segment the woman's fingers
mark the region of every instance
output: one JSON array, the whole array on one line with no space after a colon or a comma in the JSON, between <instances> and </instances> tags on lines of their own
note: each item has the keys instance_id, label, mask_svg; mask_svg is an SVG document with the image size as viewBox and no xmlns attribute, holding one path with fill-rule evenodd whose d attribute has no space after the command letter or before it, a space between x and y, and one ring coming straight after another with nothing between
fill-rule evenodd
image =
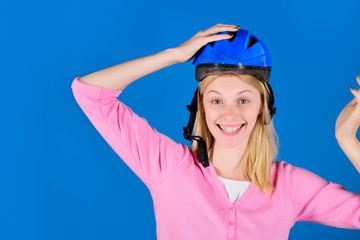
<instances>
[{"instance_id":1,"label":"woman's fingers","mask_svg":"<svg viewBox=\"0 0 360 240\"><path fill-rule=\"evenodd\" d=\"M354 103L352 104L356 104L354 100L356 99L357 104L360 104L360 93L354 89L352 87L351 92L354 96L355 97L352 102Z\"/></svg>"},{"instance_id":2,"label":"woman's fingers","mask_svg":"<svg viewBox=\"0 0 360 240\"><path fill-rule=\"evenodd\" d=\"M208 37L203 37L204 42L205 41L204 45L210 42L218 41L219 40L228 39L232 37L231 35L227 34L214 34L216 35L206 36Z\"/></svg>"},{"instance_id":3,"label":"woman's fingers","mask_svg":"<svg viewBox=\"0 0 360 240\"><path fill-rule=\"evenodd\" d=\"M231 31L229 32L234 32L238 30L238 27L236 25L224 24L218 24L216 25L211 27L205 30L200 31L196 34L199 36L210 36L220 32Z\"/></svg>"},{"instance_id":4,"label":"woman's fingers","mask_svg":"<svg viewBox=\"0 0 360 240\"><path fill-rule=\"evenodd\" d=\"M216 25L209 28L210 29L203 30L199 32L195 36L200 39L199 42L200 40L202 46L207 44L207 43L225 39L228 39L232 37L231 35L227 34L216 34L216 33L228 31L230 32L234 32L238 30L240 28L239 27L235 25L223 24L218 24Z\"/></svg>"},{"instance_id":5,"label":"woman's fingers","mask_svg":"<svg viewBox=\"0 0 360 240\"><path fill-rule=\"evenodd\" d=\"M213 42L226 39L230 39L232 36L228 34L214 34L216 35L206 36L201 36L197 37L196 41L197 47L198 45L197 49L199 49L203 46L209 43L209 42Z\"/></svg>"},{"instance_id":6,"label":"woman's fingers","mask_svg":"<svg viewBox=\"0 0 360 240\"><path fill-rule=\"evenodd\" d=\"M354 96L354 97L347 105L347 106L352 107L353 107L358 104L360 104L360 89L357 90L352 87L351 87L350 91ZM360 85L360 79L359 74L356 79L359 85Z\"/></svg>"},{"instance_id":7,"label":"woman's fingers","mask_svg":"<svg viewBox=\"0 0 360 240\"><path fill-rule=\"evenodd\" d=\"M185 62L190 60L196 53L200 48L207 44L207 43L225 39L229 39L232 37L228 34L214 34L216 33L228 31L233 32L237 31L236 25L222 24L218 24L209 28L210 29L200 31L184 43L177 47L173 48L178 62Z\"/></svg>"},{"instance_id":8,"label":"woman's fingers","mask_svg":"<svg viewBox=\"0 0 360 240\"><path fill-rule=\"evenodd\" d=\"M355 89L351 87L351 93L356 97L352 100L355 100L356 99L358 104L360 104L360 89L358 90ZM358 74L356 79L359 85L360 85L360 77ZM355 104L354 102L353 104Z\"/></svg>"}]
</instances>

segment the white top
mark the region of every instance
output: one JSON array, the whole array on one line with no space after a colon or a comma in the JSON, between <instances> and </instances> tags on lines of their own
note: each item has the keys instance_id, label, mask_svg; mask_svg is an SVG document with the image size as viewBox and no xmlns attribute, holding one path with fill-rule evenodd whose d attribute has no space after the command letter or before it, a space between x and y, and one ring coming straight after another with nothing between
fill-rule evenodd
<instances>
[{"instance_id":1,"label":"white top","mask_svg":"<svg viewBox=\"0 0 360 240\"><path fill-rule=\"evenodd\" d=\"M246 191L250 184L250 181L241 181L223 178L219 176L218 176L229 197L231 202L233 203Z\"/></svg>"}]
</instances>

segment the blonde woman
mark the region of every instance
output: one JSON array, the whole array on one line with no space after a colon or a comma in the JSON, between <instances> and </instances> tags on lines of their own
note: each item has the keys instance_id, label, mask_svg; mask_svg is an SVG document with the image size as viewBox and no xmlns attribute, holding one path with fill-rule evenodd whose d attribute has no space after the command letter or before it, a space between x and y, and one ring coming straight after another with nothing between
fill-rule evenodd
<instances>
[{"instance_id":1,"label":"blonde woman","mask_svg":"<svg viewBox=\"0 0 360 240\"><path fill-rule=\"evenodd\" d=\"M307 221L342 228L360 229L360 194L348 191L343 186L328 181L305 169L291 165L283 161L274 161L277 154L277 139L272 120L276 110L274 106L275 99L269 82L271 67L270 55L262 41L248 31L235 25L219 24L199 32L182 45L148 56L133 60L81 77L75 78L71 85L76 101L94 126L123 161L131 168L150 190L153 199L157 228L157 238L161 240L208 239L206 240L233 239L288 239L290 228L298 221ZM132 110L117 99L120 93L132 82L148 74L173 64L189 61L193 56L199 88L195 92L193 102L188 107L191 114L188 126L184 128L184 137L193 142L190 149L184 144L176 142L152 128L145 119L138 116ZM336 123L336 137L342 149L360 173L360 145L355 135L360 123L360 91L351 90L355 97L340 114Z\"/></svg>"}]
</instances>

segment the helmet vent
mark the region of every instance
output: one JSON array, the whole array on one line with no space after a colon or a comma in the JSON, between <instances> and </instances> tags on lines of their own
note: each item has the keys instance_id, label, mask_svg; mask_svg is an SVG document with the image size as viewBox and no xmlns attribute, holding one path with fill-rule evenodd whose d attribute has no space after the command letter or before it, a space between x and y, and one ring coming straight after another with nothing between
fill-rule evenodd
<instances>
[{"instance_id":1,"label":"helmet vent","mask_svg":"<svg viewBox=\"0 0 360 240\"><path fill-rule=\"evenodd\" d=\"M228 40L231 42L235 39L238 32L239 31L234 31L236 32L229 32L229 33L234 35L230 38Z\"/></svg>"},{"instance_id":2,"label":"helmet vent","mask_svg":"<svg viewBox=\"0 0 360 240\"><path fill-rule=\"evenodd\" d=\"M251 36L250 37L248 43L248 48L249 48L257 42L258 42L258 40Z\"/></svg>"}]
</instances>

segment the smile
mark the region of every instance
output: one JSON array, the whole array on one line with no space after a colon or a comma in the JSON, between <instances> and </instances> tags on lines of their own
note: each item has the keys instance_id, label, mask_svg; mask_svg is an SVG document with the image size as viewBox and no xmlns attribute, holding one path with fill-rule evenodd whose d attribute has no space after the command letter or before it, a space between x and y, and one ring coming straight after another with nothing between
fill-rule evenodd
<instances>
[{"instance_id":1,"label":"smile","mask_svg":"<svg viewBox=\"0 0 360 240\"><path fill-rule=\"evenodd\" d=\"M237 125L230 126L222 125L217 124L217 125L221 131L222 132L226 135L229 136L233 136L239 133L242 128L245 124L239 125L235 126Z\"/></svg>"}]
</instances>

